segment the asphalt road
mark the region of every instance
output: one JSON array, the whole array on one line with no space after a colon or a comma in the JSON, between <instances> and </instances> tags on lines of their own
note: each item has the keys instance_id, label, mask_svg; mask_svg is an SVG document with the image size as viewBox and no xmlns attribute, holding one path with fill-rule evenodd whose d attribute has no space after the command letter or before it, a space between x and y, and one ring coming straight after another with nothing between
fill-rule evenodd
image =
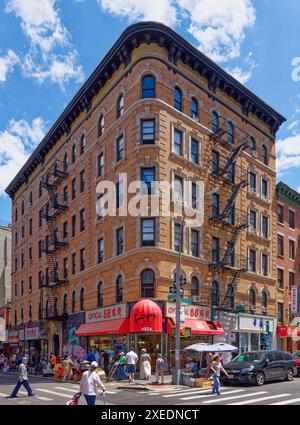
<instances>
[{"instance_id":1,"label":"asphalt road","mask_svg":"<svg viewBox=\"0 0 300 425\"><path fill-rule=\"evenodd\" d=\"M147 392L122 389L117 389L116 385L108 384L105 401L107 406L112 405L159 405L163 406L178 405L251 405L300 405L300 377L291 382L281 382L269 383L262 387L248 386L243 386L239 385L235 386L222 387L222 396L211 395L211 390L194 388L182 387L174 389L165 388L161 387ZM0 374L0 405L62 405L71 398L79 389L79 384L57 382L50 379L44 378L31 377L30 380L33 391L36 395L30 398L28 397L25 389L22 387L17 399L8 399L5 397L11 393L16 381L16 376L12 375ZM103 405L103 399L100 391L97 401L97 405ZM85 405L85 401L82 397L79 404Z\"/></svg>"}]
</instances>

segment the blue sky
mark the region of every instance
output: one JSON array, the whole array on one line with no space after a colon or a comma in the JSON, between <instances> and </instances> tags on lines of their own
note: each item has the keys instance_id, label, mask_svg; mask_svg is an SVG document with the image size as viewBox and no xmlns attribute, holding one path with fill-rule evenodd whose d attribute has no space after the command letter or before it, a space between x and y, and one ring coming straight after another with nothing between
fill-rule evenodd
<instances>
[{"instance_id":1,"label":"blue sky","mask_svg":"<svg viewBox=\"0 0 300 425\"><path fill-rule=\"evenodd\" d=\"M142 20L155 20L163 22L173 28L202 51L210 56L264 100L285 116L288 120L278 133L278 180L282 180L300 192L300 45L299 41L300 13L298 0L97 0L1 0L0 5L0 223L10 222L10 200L4 193L4 189L77 91L121 33L129 24Z\"/></svg>"}]
</instances>

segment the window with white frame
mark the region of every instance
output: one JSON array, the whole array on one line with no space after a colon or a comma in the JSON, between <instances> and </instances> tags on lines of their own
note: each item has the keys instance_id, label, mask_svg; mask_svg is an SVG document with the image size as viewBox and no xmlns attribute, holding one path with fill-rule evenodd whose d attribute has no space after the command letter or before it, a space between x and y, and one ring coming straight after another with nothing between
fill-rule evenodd
<instances>
[{"instance_id":1,"label":"window with white frame","mask_svg":"<svg viewBox=\"0 0 300 425\"><path fill-rule=\"evenodd\" d=\"M183 132L177 129L174 129L173 138L173 152L178 155L181 156L185 155L184 154L183 137Z\"/></svg>"}]
</instances>

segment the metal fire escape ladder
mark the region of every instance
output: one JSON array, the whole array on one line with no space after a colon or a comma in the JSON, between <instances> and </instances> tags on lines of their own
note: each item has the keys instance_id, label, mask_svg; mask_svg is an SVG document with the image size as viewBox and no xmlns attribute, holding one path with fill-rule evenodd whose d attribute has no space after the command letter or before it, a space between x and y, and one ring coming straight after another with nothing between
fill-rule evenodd
<instances>
[{"instance_id":1,"label":"metal fire escape ladder","mask_svg":"<svg viewBox=\"0 0 300 425\"><path fill-rule=\"evenodd\" d=\"M231 167L235 162L244 150L248 148L249 146L249 145L247 141L243 143L236 147L234 151L228 160L226 166L219 172L219 176L221 176L225 174L229 171Z\"/></svg>"}]
</instances>

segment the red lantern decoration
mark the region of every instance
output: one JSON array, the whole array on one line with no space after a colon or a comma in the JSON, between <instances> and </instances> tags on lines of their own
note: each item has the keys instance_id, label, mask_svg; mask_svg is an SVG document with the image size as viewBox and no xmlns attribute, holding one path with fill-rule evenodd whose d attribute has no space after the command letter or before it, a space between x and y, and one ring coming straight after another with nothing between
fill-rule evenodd
<instances>
[{"instance_id":1,"label":"red lantern decoration","mask_svg":"<svg viewBox=\"0 0 300 425\"><path fill-rule=\"evenodd\" d=\"M152 332L162 333L162 313L161 309L158 304L153 301L145 299L140 301L136 303L131 311L130 318L130 333L144 333Z\"/></svg>"}]
</instances>

